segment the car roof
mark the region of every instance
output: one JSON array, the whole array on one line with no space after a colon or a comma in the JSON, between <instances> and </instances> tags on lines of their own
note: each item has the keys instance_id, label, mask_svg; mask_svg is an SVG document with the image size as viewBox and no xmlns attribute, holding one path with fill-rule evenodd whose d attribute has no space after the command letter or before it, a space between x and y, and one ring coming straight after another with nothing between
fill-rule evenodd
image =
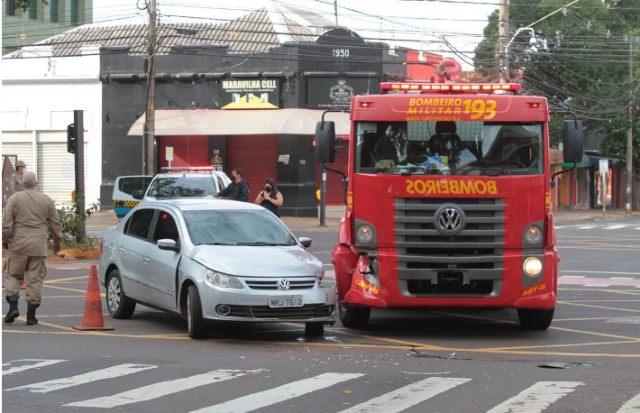
<instances>
[{"instance_id":1,"label":"car roof","mask_svg":"<svg viewBox=\"0 0 640 413\"><path fill-rule=\"evenodd\" d=\"M265 208L259 205L252 203L231 200L208 198L204 199L200 198L190 198L188 199L183 198L179 199L172 199L156 201L147 201L144 203L144 207L148 207L171 206L182 211L197 210L265 210Z\"/></svg>"},{"instance_id":2,"label":"car roof","mask_svg":"<svg viewBox=\"0 0 640 413\"><path fill-rule=\"evenodd\" d=\"M210 178L211 174L216 175L222 175L225 173L218 171L177 171L175 172L170 172L157 174L153 179L166 178L185 177L206 178Z\"/></svg>"}]
</instances>

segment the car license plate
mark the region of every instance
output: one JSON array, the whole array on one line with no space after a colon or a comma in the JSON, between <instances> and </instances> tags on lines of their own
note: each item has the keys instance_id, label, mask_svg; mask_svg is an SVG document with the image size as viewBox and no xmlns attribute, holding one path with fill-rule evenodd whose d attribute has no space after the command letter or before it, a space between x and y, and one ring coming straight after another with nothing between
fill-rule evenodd
<instances>
[{"instance_id":1,"label":"car license plate","mask_svg":"<svg viewBox=\"0 0 640 413\"><path fill-rule=\"evenodd\" d=\"M269 307L272 308L298 307L303 307L303 299L301 295L293 295L291 296L269 296Z\"/></svg>"}]
</instances>

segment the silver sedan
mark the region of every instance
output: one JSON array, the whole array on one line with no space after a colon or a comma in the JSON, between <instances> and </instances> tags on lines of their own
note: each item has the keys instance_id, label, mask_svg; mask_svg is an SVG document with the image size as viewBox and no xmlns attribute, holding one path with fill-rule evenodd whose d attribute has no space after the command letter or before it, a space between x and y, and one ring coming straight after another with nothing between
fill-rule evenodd
<instances>
[{"instance_id":1,"label":"silver sedan","mask_svg":"<svg viewBox=\"0 0 640 413\"><path fill-rule=\"evenodd\" d=\"M224 200L181 200L146 202L133 209L117 226L105 231L100 262L100 279L107 291L107 306L112 318L125 318L132 317L136 303L173 313L187 318L189 337L202 338L207 336L210 323L218 321L271 322L304 322L306 335L322 335L326 324L333 324L335 320L336 289L323 286L324 269L322 263L306 250L311 244L311 239L303 238L297 239L277 217L262 207L254 204Z\"/></svg>"}]
</instances>

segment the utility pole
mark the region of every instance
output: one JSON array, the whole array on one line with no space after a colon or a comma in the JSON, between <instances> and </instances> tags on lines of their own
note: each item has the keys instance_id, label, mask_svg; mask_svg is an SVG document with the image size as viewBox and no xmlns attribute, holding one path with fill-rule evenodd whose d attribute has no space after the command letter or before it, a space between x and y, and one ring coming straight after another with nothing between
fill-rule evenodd
<instances>
[{"instance_id":1,"label":"utility pole","mask_svg":"<svg viewBox=\"0 0 640 413\"><path fill-rule=\"evenodd\" d=\"M632 207L632 180L633 182L632 167L632 146L633 134L632 132L633 108L633 37L630 33L629 38L629 110L629 115L627 139L627 168L626 203L626 214L630 214Z\"/></svg>"},{"instance_id":2,"label":"utility pole","mask_svg":"<svg viewBox=\"0 0 640 413\"><path fill-rule=\"evenodd\" d=\"M334 0L334 6L335 20L335 24L337 28L338 26L338 6L337 1L339 0Z\"/></svg>"},{"instance_id":3,"label":"utility pole","mask_svg":"<svg viewBox=\"0 0 640 413\"><path fill-rule=\"evenodd\" d=\"M499 4L499 51L497 55L498 65L498 74L500 83L505 83L510 81L508 52L504 46L507 42L507 38L509 34L508 19L509 19L508 12L508 0L501 0ZM504 67L504 73L502 72Z\"/></svg>"},{"instance_id":4,"label":"utility pole","mask_svg":"<svg viewBox=\"0 0 640 413\"><path fill-rule=\"evenodd\" d=\"M155 129L155 72L156 50L156 0L149 0L148 6L149 14L148 48L147 67L147 100L145 121L143 131L143 154L146 154L144 161L146 166L144 174L151 175L155 174Z\"/></svg>"}]
</instances>

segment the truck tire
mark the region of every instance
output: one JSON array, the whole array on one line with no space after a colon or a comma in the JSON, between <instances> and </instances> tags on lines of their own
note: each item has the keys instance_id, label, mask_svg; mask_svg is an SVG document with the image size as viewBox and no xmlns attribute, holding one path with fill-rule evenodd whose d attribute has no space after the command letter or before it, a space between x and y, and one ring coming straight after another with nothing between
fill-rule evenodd
<instances>
[{"instance_id":1,"label":"truck tire","mask_svg":"<svg viewBox=\"0 0 640 413\"><path fill-rule=\"evenodd\" d=\"M353 308L347 306L341 302L338 302L338 308L339 316L342 323L345 327L353 329L361 329L367 326L368 321L370 316L371 309L367 308Z\"/></svg>"},{"instance_id":2,"label":"truck tire","mask_svg":"<svg viewBox=\"0 0 640 413\"><path fill-rule=\"evenodd\" d=\"M517 311L521 327L530 330L547 330L553 319L554 313L554 309L518 309Z\"/></svg>"}]
</instances>

